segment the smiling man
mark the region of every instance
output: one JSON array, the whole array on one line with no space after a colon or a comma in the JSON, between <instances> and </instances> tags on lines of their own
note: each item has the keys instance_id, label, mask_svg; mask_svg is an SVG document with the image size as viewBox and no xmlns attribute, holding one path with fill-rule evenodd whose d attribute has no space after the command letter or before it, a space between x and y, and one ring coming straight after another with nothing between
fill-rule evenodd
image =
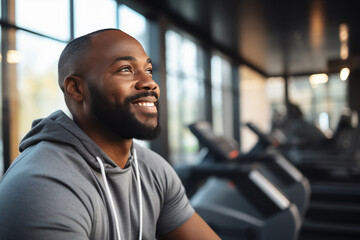
<instances>
[{"instance_id":1,"label":"smiling man","mask_svg":"<svg viewBox=\"0 0 360 240\"><path fill-rule=\"evenodd\" d=\"M0 184L0 239L79 239L110 240L121 239L125 240L138 239L220 239L207 224L195 213L188 200L181 182L170 165L155 153L133 143L133 138L142 139L152 139L160 134L158 106L159 88L152 78L152 67L151 60L137 41L122 31L114 29L103 29L75 39L66 46L59 59L59 83L73 120L59 110L46 118L34 121L32 128L20 144L21 153L4 176Z\"/></svg>"}]
</instances>

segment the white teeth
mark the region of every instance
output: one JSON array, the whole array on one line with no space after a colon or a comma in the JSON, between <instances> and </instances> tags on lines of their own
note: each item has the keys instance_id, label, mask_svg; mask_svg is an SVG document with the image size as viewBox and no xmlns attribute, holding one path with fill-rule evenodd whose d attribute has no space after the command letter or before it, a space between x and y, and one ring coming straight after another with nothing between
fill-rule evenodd
<instances>
[{"instance_id":1,"label":"white teeth","mask_svg":"<svg viewBox=\"0 0 360 240\"><path fill-rule=\"evenodd\" d=\"M148 106L149 107L154 106L154 103L152 102L138 102L137 105L142 106Z\"/></svg>"}]
</instances>

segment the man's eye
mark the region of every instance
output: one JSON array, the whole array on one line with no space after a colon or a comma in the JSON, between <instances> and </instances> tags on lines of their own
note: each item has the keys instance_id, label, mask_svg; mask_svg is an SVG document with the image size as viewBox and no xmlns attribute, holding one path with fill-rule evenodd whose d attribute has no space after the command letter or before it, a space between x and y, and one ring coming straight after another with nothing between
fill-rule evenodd
<instances>
[{"instance_id":1,"label":"man's eye","mask_svg":"<svg viewBox=\"0 0 360 240\"><path fill-rule=\"evenodd\" d=\"M148 69L144 71L147 72L145 73L152 75L152 71L154 71L152 69Z\"/></svg>"},{"instance_id":2,"label":"man's eye","mask_svg":"<svg viewBox=\"0 0 360 240\"><path fill-rule=\"evenodd\" d=\"M131 71L130 67L123 67L119 69L118 72L131 72Z\"/></svg>"}]
</instances>

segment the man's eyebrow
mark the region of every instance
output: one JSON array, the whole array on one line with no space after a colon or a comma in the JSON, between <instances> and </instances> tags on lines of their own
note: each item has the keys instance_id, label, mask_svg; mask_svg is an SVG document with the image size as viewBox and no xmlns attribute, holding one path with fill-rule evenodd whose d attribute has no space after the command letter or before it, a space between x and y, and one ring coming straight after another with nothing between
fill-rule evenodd
<instances>
[{"instance_id":1,"label":"man's eyebrow","mask_svg":"<svg viewBox=\"0 0 360 240\"><path fill-rule=\"evenodd\" d=\"M111 65L112 65L119 61L131 61L135 62L138 60L135 57L131 56L120 56L122 57L117 57L113 62ZM152 62L151 58L147 58L146 62L148 63L152 63Z\"/></svg>"},{"instance_id":2,"label":"man's eyebrow","mask_svg":"<svg viewBox=\"0 0 360 240\"><path fill-rule=\"evenodd\" d=\"M132 56L120 56L122 57L118 57L115 59L114 60L111 65L115 64L116 62L123 61L136 61L136 58Z\"/></svg>"}]
</instances>

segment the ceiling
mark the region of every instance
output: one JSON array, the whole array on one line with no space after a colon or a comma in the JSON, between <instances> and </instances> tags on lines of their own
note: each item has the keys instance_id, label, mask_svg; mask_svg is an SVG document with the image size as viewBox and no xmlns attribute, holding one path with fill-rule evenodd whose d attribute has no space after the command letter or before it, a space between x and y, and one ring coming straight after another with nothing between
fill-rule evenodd
<instances>
[{"instance_id":1,"label":"ceiling","mask_svg":"<svg viewBox=\"0 0 360 240\"><path fill-rule=\"evenodd\" d=\"M145 0L137 2L145 2L159 13L165 14L168 19L202 40L207 41L209 45L220 49L225 53L257 70L267 76L290 75L299 75L324 72L335 71L339 64L343 62L340 58L340 49L339 28L341 23L346 23L349 30L349 37L347 43L349 50L348 63L360 53L360 44L357 43L360 35L360 13L357 7L358 0L300 0L296 1L282 0Z\"/></svg>"}]
</instances>

